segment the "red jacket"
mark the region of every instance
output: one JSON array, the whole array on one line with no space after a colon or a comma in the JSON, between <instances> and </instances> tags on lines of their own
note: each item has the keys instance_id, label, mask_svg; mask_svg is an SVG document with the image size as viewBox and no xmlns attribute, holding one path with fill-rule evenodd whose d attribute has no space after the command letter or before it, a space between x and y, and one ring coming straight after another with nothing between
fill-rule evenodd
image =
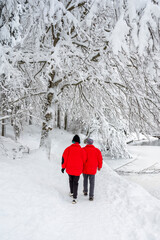
<instances>
[{"instance_id":1,"label":"red jacket","mask_svg":"<svg viewBox=\"0 0 160 240\"><path fill-rule=\"evenodd\" d=\"M93 145L87 145L83 148L86 152L87 156L87 160L84 166L83 172L84 174L88 174L95 175L97 171L97 168L101 169L102 167L102 159L103 161L101 151Z\"/></svg>"},{"instance_id":2,"label":"red jacket","mask_svg":"<svg viewBox=\"0 0 160 240\"><path fill-rule=\"evenodd\" d=\"M66 171L69 175L73 175L78 176L82 173L84 164L86 160L86 154L85 152L78 143L76 143L66 148L62 156L62 168L66 169Z\"/></svg>"}]
</instances>

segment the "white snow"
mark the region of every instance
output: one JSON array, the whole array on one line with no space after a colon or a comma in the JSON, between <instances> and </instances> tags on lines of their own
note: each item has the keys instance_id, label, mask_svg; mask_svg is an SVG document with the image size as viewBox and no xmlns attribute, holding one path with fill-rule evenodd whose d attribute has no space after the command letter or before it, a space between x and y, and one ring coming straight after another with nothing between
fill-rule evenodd
<instances>
[{"instance_id":1,"label":"white snow","mask_svg":"<svg viewBox=\"0 0 160 240\"><path fill-rule=\"evenodd\" d=\"M123 13L122 15L117 22L115 27L110 38L113 49L114 54L118 54L118 53L122 48L123 47L127 54L128 52L129 54L129 50L127 46L125 45L124 44L126 40L127 36L129 33L129 27L128 27L124 18L124 17ZM122 30L123 28L123 32Z\"/></svg>"},{"instance_id":2,"label":"white snow","mask_svg":"<svg viewBox=\"0 0 160 240\"><path fill-rule=\"evenodd\" d=\"M141 185L142 186L149 192L154 196L159 199L160 199L160 186L159 188L160 182L160 158L159 160L160 152L160 148L159 146L155 146L153 145L157 143L154 139L153 142L148 143L148 144L152 144L152 146L143 145L144 146L131 146L130 145L129 150L133 157L133 159L130 159L126 160L126 159L115 161L117 160L107 160L107 164L108 164L115 170L125 176L125 178ZM142 144L147 144L145 141L141 143L141 141L138 141Z\"/></svg>"},{"instance_id":3,"label":"white snow","mask_svg":"<svg viewBox=\"0 0 160 240\"><path fill-rule=\"evenodd\" d=\"M65 147L71 144L73 134L55 129L52 134L52 148L50 161L46 159L45 153L38 149L40 131L28 127L27 132L21 138L21 143L30 147L30 154L23 154L21 158L14 159L6 156L1 150L0 167L0 240L61 240L65 239L76 240L98 240L155 240L159 239L160 231L159 225L160 219L160 201L152 196L145 190L137 184L129 182L124 177L117 175L105 162L101 171L97 173L96 178L95 200L91 203L82 193L82 175L80 180L78 202L76 205L72 205L69 195L68 176L61 173L61 156ZM11 152L12 147L15 147L15 143L8 138L1 138L0 142L3 143L4 148ZM81 142L83 142L83 137L81 134ZM17 150L19 145L17 142Z\"/></svg>"}]
</instances>

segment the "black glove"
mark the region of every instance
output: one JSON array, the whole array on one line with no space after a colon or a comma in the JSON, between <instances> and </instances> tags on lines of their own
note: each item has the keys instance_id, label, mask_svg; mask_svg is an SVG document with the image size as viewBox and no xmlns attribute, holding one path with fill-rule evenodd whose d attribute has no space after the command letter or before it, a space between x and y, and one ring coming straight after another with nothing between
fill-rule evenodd
<instances>
[{"instance_id":1,"label":"black glove","mask_svg":"<svg viewBox=\"0 0 160 240\"><path fill-rule=\"evenodd\" d=\"M65 170L65 168L62 168L61 171L63 174Z\"/></svg>"}]
</instances>

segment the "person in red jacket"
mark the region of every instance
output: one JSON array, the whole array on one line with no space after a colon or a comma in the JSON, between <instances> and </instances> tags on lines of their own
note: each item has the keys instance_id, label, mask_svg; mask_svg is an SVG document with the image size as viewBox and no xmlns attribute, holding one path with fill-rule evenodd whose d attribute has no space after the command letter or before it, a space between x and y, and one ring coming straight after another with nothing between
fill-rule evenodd
<instances>
[{"instance_id":1,"label":"person in red jacket","mask_svg":"<svg viewBox=\"0 0 160 240\"><path fill-rule=\"evenodd\" d=\"M73 196L73 200L72 203L76 203L77 201L78 183L80 176L82 173L85 161L86 161L86 155L85 151L81 148L80 143L80 139L78 135L75 135L73 138L72 142L73 144L66 148L62 156L62 168L61 170L63 174L65 169L69 176L70 194L70 196Z\"/></svg>"},{"instance_id":2,"label":"person in red jacket","mask_svg":"<svg viewBox=\"0 0 160 240\"><path fill-rule=\"evenodd\" d=\"M83 148L85 151L87 155L87 160L85 163L83 171L83 185L84 189L83 192L86 197L88 194L88 178L90 183L89 196L89 200L91 200L91 202L94 198L94 193L95 179L95 175L97 171L97 167L98 168L99 172L102 167L102 160L103 162L101 151L93 145L93 140L89 138L86 141L87 145Z\"/></svg>"}]
</instances>

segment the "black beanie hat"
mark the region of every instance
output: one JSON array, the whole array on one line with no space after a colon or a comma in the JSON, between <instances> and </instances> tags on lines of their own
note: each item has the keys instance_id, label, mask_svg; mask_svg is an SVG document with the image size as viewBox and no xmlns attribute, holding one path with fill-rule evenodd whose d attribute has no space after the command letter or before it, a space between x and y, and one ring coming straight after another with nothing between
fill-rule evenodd
<instances>
[{"instance_id":1,"label":"black beanie hat","mask_svg":"<svg viewBox=\"0 0 160 240\"><path fill-rule=\"evenodd\" d=\"M72 140L72 142L75 142L80 143L80 137L77 135L75 135Z\"/></svg>"}]
</instances>

